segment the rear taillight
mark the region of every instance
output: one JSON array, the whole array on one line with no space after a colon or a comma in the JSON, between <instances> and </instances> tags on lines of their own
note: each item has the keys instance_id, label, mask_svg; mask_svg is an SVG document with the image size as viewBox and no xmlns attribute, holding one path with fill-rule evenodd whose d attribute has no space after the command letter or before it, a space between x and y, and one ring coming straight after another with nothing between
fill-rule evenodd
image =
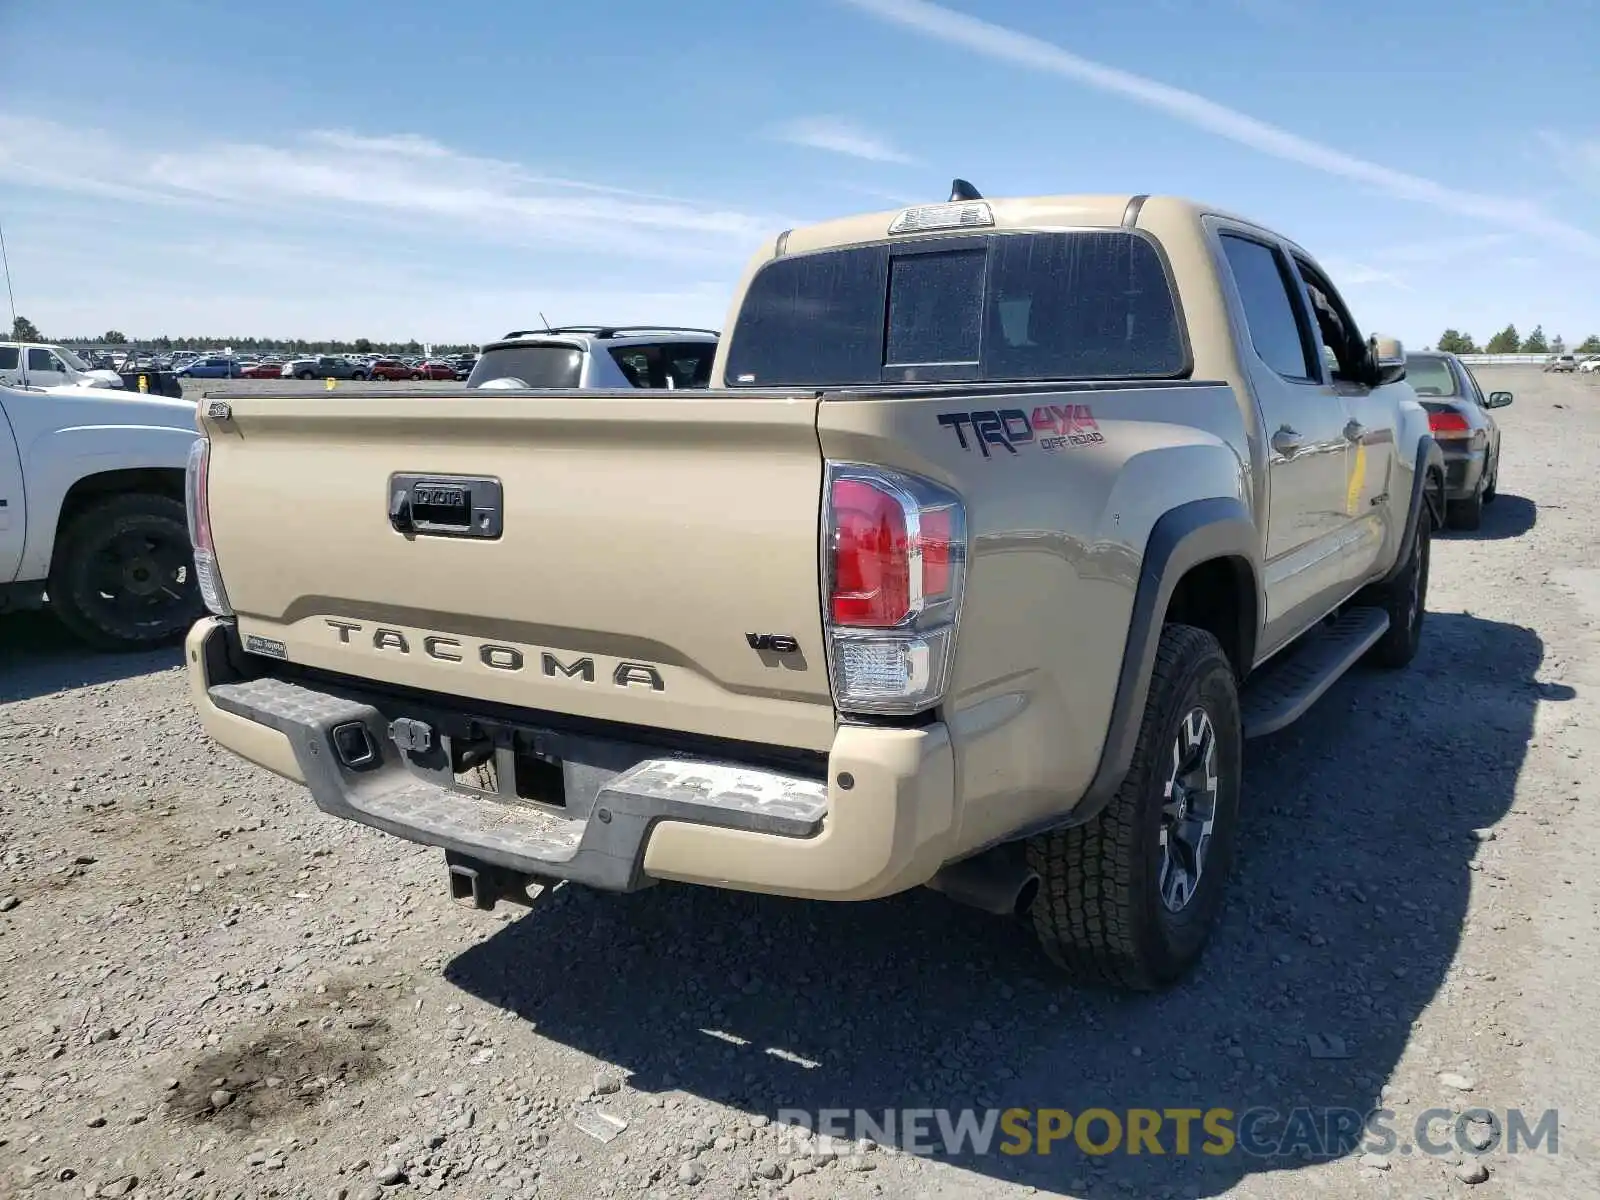
<instances>
[{"instance_id":1,"label":"rear taillight","mask_svg":"<svg viewBox=\"0 0 1600 1200\"><path fill-rule=\"evenodd\" d=\"M1451 410L1429 411L1429 422L1430 430L1436 439L1460 439L1469 438L1472 433L1469 423L1463 415Z\"/></svg>"},{"instance_id":2,"label":"rear taillight","mask_svg":"<svg viewBox=\"0 0 1600 1200\"><path fill-rule=\"evenodd\" d=\"M958 495L922 478L880 468L847 464L829 464L824 532L825 613L834 701L841 712L910 715L937 705L946 692L953 658L966 559L965 511Z\"/></svg>"},{"instance_id":3,"label":"rear taillight","mask_svg":"<svg viewBox=\"0 0 1600 1200\"><path fill-rule=\"evenodd\" d=\"M192 446L187 460L185 496L189 531L192 545L197 584L206 607L217 616L233 616L227 597L216 559L209 514L209 494L208 477L210 444L207 438L199 437Z\"/></svg>"}]
</instances>

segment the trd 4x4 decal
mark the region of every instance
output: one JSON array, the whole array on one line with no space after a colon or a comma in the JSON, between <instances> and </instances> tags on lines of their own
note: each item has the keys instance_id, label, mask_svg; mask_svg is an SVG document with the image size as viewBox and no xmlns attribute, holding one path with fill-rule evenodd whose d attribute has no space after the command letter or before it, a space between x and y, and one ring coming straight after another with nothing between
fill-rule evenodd
<instances>
[{"instance_id":1,"label":"trd 4x4 decal","mask_svg":"<svg viewBox=\"0 0 1600 1200\"><path fill-rule=\"evenodd\" d=\"M991 446L1015 455L1021 445L1035 444L1047 451L1105 442L1088 405L1079 404L1037 406L1030 414L1021 409L985 410L938 414L938 423L953 430L962 449L971 451L974 443L985 458L992 457Z\"/></svg>"}]
</instances>

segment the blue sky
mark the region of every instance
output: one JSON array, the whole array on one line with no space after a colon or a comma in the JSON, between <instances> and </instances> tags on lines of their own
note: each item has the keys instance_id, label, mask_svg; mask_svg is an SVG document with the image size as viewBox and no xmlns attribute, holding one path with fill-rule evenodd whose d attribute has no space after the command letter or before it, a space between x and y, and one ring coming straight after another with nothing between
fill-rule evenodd
<instances>
[{"instance_id":1,"label":"blue sky","mask_svg":"<svg viewBox=\"0 0 1600 1200\"><path fill-rule=\"evenodd\" d=\"M1600 327L1600 10L1589 0L1524 0L1516 16L1442 0L1125 0L1109 4L1056 0L674 0L521 1L285 0L263 5L191 0L0 0L0 32L12 48L0 87L0 205L19 309L54 337L103 332L481 340L532 322L664 321L722 326L733 282L763 234L811 220L944 198L955 174L991 195L1137 191L1187 194L1251 216L1297 239L1324 263L1363 326L1424 345L1452 325L1483 339L1509 321L1575 342Z\"/></svg>"}]
</instances>

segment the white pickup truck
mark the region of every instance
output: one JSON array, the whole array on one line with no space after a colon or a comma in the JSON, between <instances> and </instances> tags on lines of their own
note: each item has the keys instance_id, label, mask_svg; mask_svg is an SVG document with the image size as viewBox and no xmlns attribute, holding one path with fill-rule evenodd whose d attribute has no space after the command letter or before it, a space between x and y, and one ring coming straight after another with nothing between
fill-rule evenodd
<instances>
[{"instance_id":1,"label":"white pickup truck","mask_svg":"<svg viewBox=\"0 0 1600 1200\"><path fill-rule=\"evenodd\" d=\"M85 386L120 390L125 384L117 371L93 368L74 352L60 345L19 342L0 342L0 384L9 387L34 387Z\"/></svg>"},{"instance_id":2,"label":"white pickup truck","mask_svg":"<svg viewBox=\"0 0 1600 1200\"><path fill-rule=\"evenodd\" d=\"M164 644L183 634L201 612L183 504L184 466L196 435L194 402L87 386L29 387L0 386L0 613L49 603L65 626L84 641L101 649L135 649Z\"/></svg>"}]
</instances>

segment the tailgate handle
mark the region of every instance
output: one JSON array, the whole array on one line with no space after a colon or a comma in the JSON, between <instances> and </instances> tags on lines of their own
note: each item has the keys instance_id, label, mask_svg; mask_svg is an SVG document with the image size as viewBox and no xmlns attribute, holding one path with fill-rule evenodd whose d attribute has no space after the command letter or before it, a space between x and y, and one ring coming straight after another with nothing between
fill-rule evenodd
<instances>
[{"instance_id":1,"label":"tailgate handle","mask_svg":"<svg viewBox=\"0 0 1600 1200\"><path fill-rule=\"evenodd\" d=\"M409 488L402 487L393 491L389 507L389 520L395 530L402 533L414 532L414 525L412 520Z\"/></svg>"},{"instance_id":2,"label":"tailgate handle","mask_svg":"<svg viewBox=\"0 0 1600 1200\"><path fill-rule=\"evenodd\" d=\"M388 519L393 529L409 538L430 537L497 540L501 537L503 524L503 487L497 478L478 476L395 474L388 481Z\"/></svg>"}]
</instances>

